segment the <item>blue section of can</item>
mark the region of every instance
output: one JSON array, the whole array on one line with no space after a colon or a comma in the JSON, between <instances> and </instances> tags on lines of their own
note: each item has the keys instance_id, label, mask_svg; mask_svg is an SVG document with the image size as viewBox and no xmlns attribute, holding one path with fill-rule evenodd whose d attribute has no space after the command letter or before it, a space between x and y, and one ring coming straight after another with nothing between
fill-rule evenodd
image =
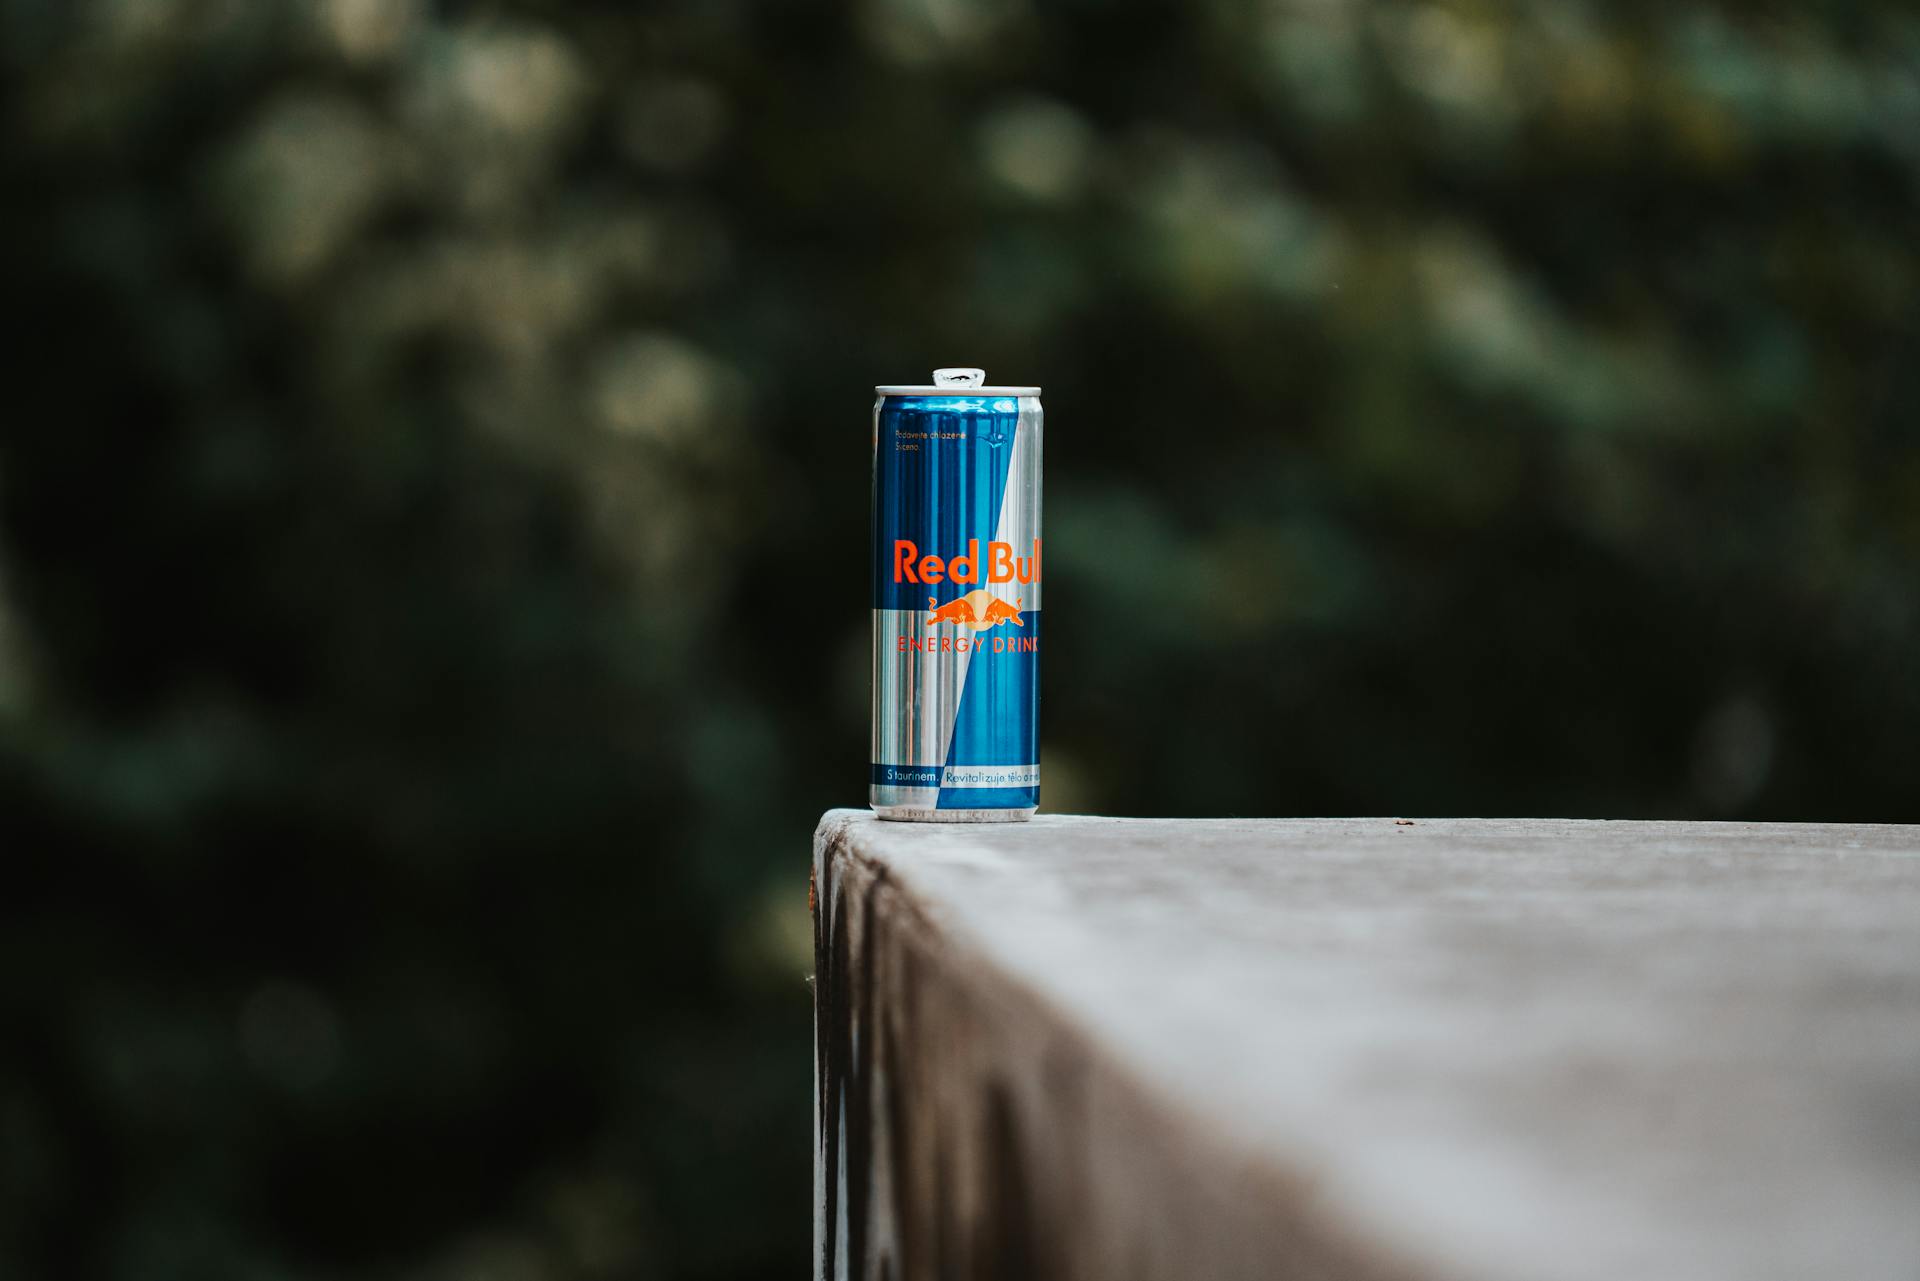
<instances>
[{"instance_id":1,"label":"blue section of can","mask_svg":"<svg viewBox=\"0 0 1920 1281\"><path fill-rule=\"evenodd\" d=\"M939 799L938 808L991 808L1036 806L1038 802L1037 766L1039 758L1038 725L1039 697L1038 670L1042 612L1023 613L1020 624L1005 623L980 636L967 671ZM1034 767L1032 785L996 787L979 785L1008 770L980 769L969 779L967 767ZM969 782L970 786L947 786L955 782Z\"/></svg>"},{"instance_id":2,"label":"blue section of can","mask_svg":"<svg viewBox=\"0 0 1920 1281\"><path fill-rule=\"evenodd\" d=\"M987 565L977 560L966 569L974 581L954 583L942 569L939 583L916 582L924 556L964 557L970 545L977 545L976 558L984 558L997 525L1014 448L1019 414L1018 400L1003 397L889 396L878 411L874 488L873 608L927 610L929 597L941 605L986 582ZM912 569L895 582L895 567L904 552ZM910 554L899 545L912 543Z\"/></svg>"}]
</instances>

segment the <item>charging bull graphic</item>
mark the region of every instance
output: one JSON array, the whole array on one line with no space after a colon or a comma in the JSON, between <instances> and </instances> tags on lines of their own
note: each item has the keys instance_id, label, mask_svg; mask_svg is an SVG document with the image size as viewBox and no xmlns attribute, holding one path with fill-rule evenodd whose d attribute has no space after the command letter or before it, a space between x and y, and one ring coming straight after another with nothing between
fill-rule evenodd
<instances>
[{"instance_id":1,"label":"charging bull graphic","mask_svg":"<svg viewBox=\"0 0 1920 1281\"><path fill-rule=\"evenodd\" d=\"M1024 626L1024 622L1018 610L1022 599L1017 596L1011 605L997 597L990 600L983 620L986 627L990 628L1003 622L1010 622L1015 626Z\"/></svg>"},{"instance_id":2,"label":"charging bull graphic","mask_svg":"<svg viewBox=\"0 0 1920 1281\"><path fill-rule=\"evenodd\" d=\"M935 598L928 597L928 627L934 627L945 622L965 626L977 632L988 630L1003 623L1024 627L1024 621L1019 611L1021 600L1018 596L1011 604L982 590L974 590L943 605L937 605Z\"/></svg>"},{"instance_id":3,"label":"charging bull graphic","mask_svg":"<svg viewBox=\"0 0 1920 1281\"><path fill-rule=\"evenodd\" d=\"M943 623L950 623L972 625L979 621L969 596L962 596L950 601L946 606L937 606L935 598L929 596L928 601L929 614L928 625L933 626Z\"/></svg>"}]
</instances>

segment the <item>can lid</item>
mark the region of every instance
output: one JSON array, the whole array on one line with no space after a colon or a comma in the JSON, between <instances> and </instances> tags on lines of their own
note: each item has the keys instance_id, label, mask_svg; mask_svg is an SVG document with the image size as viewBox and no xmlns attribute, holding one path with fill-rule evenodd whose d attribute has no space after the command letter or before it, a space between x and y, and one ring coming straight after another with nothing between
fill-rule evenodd
<instances>
[{"instance_id":1,"label":"can lid","mask_svg":"<svg viewBox=\"0 0 1920 1281\"><path fill-rule=\"evenodd\" d=\"M874 389L878 395L935 396L1038 396L1042 389L1037 386L1006 386L985 384L985 370L978 368L941 368L933 371L933 383L929 385L879 385Z\"/></svg>"}]
</instances>

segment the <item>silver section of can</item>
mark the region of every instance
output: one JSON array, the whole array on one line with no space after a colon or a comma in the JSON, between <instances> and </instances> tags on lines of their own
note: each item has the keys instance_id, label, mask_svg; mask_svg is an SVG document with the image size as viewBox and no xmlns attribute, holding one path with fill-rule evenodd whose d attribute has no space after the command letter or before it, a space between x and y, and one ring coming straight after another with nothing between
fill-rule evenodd
<instances>
[{"instance_id":1,"label":"silver section of can","mask_svg":"<svg viewBox=\"0 0 1920 1281\"><path fill-rule=\"evenodd\" d=\"M1042 410L1037 396L1020 398L1019 415L1007 479L994 538L1013 547L1015 555L1035 556L1035 547L1041 537L1042 470ZM1040 610L1042 585L1037 573L1034 582L991 584L986 588L989 594L1013 605L1018 600L1020 610Z\"/></svg>"},{"instance_id":2,"label":"silver section of can","mask_svg":"<svg viewBox=\"0 0 1920 1281\"><path fill-rule=\"evenodd\" d=\"M926 611L873 610L873 731L870 760L878 766L945 766L970 659L971 629L963 624L945 623L928 626ZM891 804L932 807L938 799L939 787L896 786L873 783L874 802ZM904 636L947 642L948 652L901 651L897 641ZM969 643L969 652L951 652L955 640Z\"/></svg>"}]
</instances>

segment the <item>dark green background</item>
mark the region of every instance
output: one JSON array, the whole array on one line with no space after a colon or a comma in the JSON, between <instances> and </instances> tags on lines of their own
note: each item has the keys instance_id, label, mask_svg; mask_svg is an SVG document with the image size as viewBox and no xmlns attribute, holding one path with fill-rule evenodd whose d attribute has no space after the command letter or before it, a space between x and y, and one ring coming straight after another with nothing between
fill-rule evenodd
<instances>
[{"instance_id":1,"label":"dark green background","mask_svg":"<svg viewBox=\"0 0 1920 1281\"><path fill-rule=\"evenodd\" d=\"M1906 821L1920 818L1920 234L1920 22L1907 4L1215 2L872 0L855 5L0 0L6 380L0 415L0 1273L12 1279L794 1277L806 1267L809 1143L807 836L821 809L862 802L866 766L868 389L955 363L1047 387L1049 628L1044 729L1049 806L1127 814L1540 814Z\"/></svg>"}]
</instances>

